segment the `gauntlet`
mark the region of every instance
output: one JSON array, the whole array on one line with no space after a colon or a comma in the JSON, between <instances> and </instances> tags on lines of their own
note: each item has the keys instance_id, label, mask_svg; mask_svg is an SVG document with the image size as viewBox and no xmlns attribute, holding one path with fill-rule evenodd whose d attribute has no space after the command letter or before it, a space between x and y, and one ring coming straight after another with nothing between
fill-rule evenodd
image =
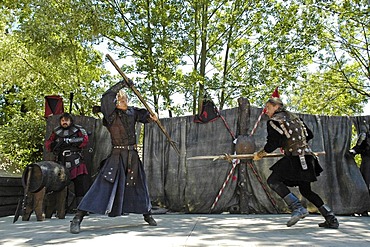
<instances>
[{"instance_id":1,"label":"gauntlet","mask_svg":"<svg viewBox=\"0 0 370 247\"><path fill-rule=\"evenodd\" d=\"M265 156L266 156L267 153L266 152L263 148L262 150L261 150L256 153L254 153L254 157L253 160L259 160L263 158Z\"/></svg>"}]
</instances>

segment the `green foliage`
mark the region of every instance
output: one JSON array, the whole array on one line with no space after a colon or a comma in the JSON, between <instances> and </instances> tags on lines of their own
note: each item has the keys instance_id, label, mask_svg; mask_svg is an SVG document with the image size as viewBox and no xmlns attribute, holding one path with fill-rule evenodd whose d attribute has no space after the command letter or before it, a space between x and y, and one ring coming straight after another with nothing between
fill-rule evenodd
<instances>
[{"instance_id":1,"label":"green foliage","mask_svg":"<svg viewBox=\"0 0 370 247\"><path fill-rule=\"evenodd\" d=\"M355 146L357 142L358 138L358 134L356 129L354 125L352 125L352 131L351 142L351 146L350 146L351 148ZM361 166L362 158L362 156L360 155L355 155L354 158L357 165L359 167Z\"/></svg>"},{"instance_id":2,"label":"green foliage","mask_svg":"<svg viewBox=\"0 0 370 247\"><path fill-rule=\"evenodd\" d=\"M0 7L0 28L0 69L1 87L0 102L1 107L0 114L1 118L0 143L2 154L0 158L12 167L21 168L30 163L42 159L42 150L45 127L44 112L44 97L48 95L59 95L63 97L65 108L67 112L70 93L74 93L72 113L82 115L92 115L91 106L99 104L100 98L110 80L108 73L103 67L102 54L93 49L90 41L96 36L89 31L79 23L83 11L72 3L56 1L20 1L16 2L5 2L13 11Z\"/></svg>"},{"instance_id":3,"label":"green foliage","mask_svg":"<svg viewBox=\"0 0 370 247\"><path fill-rule=\"evenodd\" d=\"M345 115L352 116L361 111L361 103L365 101L365 97L356 93L356 92L352 90L342 82L342 78L337 74L332 71L328 71L325 73L318 73L310 74L306 81L300 81L291 87L292 95L289 99L288 104L297 112L308 112L312 114L325 115Z\"/></svg>"},{"instance_id":4,"label":"green foliage","mask_svg":"<svg viewBox=\"0 0 370 247\"><path fill-rule=\"evenodd\" d=\"M368 102L370 95L369 45L370 24L369 6L362 1L357 1L356 4L348 4L348 1L342 1L338 4L334 4L329 1L325 3L309 5L309 11L318 13L318 20L320 24L320 32L317 32L317 37L315 49L317 50L314 60L318 65L314 66L315 70L308 71L304 77L298 78L289 92L293 95L290 99L292 105L294 105L295 110L315 114L338 115L355 115L361 113L364 103Z\"/></svg>"},{"instance_id":5,"label":"green foliage","mask_svg":"<svg viewBox=\"0 0 370 247\"><path fill-rule=\"evenodd\" d=\"M16 115L6 124L2 126L0 133L0 148L2 151L2 159L7 160L8 166L13 168L11 169L22 170L28 164L41 161L43 156L43 143L46 127L45 120L39 116L31 112L20 115Z\"/></svg>"}]
</instances>

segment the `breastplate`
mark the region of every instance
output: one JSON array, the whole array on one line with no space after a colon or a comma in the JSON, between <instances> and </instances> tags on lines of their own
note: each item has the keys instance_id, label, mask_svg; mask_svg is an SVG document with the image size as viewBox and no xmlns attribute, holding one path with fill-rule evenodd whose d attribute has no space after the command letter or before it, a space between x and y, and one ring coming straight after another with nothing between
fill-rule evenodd
<instances>
[{"instance_id":1,"label":"breastplate","mask_svg":"<svg viewBox=\"0 0 370 247\"><path fill-rule=\"evenodd\" d=\"M118 110L118 114L116 114L116 117L108 128L111 135L112 143L115 146L121 146L132 145L136 144L136 140L135 125L134 116L130 114L126 114Z\"/></svg>"},{"instance_id":2,"label":"breastplate","mask_svg":"<svg viewBox=\"0 0 370 247\"><path fill-rule=\"evenodd\" d=\"M300 118L292 114L287 114L286 112L282 112L274 115L271 119L279 123L279 126L276 126L274 122L271 122L271 126L279 132L284 135L285 135L286 139L285 143L283 145L284 152L288 155L301 155L305 153L310 151L306 138L307 134L307 131L303 122Z\"/></svg>"}]
</instances>

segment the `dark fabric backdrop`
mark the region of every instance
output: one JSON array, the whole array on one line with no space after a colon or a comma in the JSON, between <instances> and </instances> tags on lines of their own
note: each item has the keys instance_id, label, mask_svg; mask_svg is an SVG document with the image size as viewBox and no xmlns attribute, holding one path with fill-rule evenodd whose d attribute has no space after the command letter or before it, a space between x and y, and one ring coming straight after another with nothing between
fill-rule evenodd
<instances>
[{"instance_id":1,"label":"dark fabric backdrop","mask_svg":"<svg viewBox=\"0 0 370 247\"><path fill-rule=\"evenodd\" d=\"M188 160L189 157L205 155L218 155L226 153L233 154L234 150L233 139L221 118L213 122L202 124L193 122L193 116L160 119L162 124L182 153L179 157L164 135L155 123L146 124L144 128L144 150L143 161L147 176L150 195L154 205L166 208L172 211L190 213L210 213L233 212L237 211L239 205L238 180L239 165L237 165L231 177L225 184L226 179L232 168L231 164L224 160ZM364 181L353 156L348 151L351 147L352 127L361 132L365 131L364 121L370 123L370 116L351 117L320 116L314 115L299 114L314 133L315 137L310 143L314 152L325 151L326 155L318 156L324 171L313 185L313 189L334 209L335 213L345 215L370 210L370 197ZM251 165L247 165L247 196L249 213L281 213L288 212L286 205L266 184L266 180L270 173L269 167L280 158L266 158L252 163L255 170L251 169ZM79 116L75 116L75 122L85 127L89 134L90 141L88 147L83 150L92 180L99 168L100 162L110 154L111 144L109 133L103 125L101 119ZM253 136L257 151L264 146L266 139L266 123L267 117L263 116ZM234 135L237 135L238 117L238 108L220 111ZM250 117L244 120L252 129L263 109L250 106ZM46 138L50 135L51 131L58 123L58 115L47 118ZM318 212L315 207L303 199L303 203L307 204L310 212ZM45 151L44 156L45 161L52 159L52 154ZM218 202L211 212L211 208L217 196ZM300 196L297 188L292 188L293 192ZM220 190L225 183L221 194L219 195ZM136 131L140 132L140 125Z\"/></svg>"},{"instance_id":2,"label":"dark fabric backdrop","mask_svg":"<svg viewBox=\"0 0 370 247\"><path fill-rule=\"evenodd\" d=\"M214 202L232 167L226 160L188 160L189 157L204 155L218 155L226 153L232 154L234 150L233 140L221 118L205 124L193 123L193 116L169 118L159 120L180 150L181 154L179 157L154 122L145 126L144 152L144 164L147 174L150 195L154 205L165 207L170 210L188 213L209 213ZM314 152L326 151L326 155L318 156L324 171L312 187L337 214L350 214L370 209L370 199L368 191L353 157L348 152L351 145L351 134L352 124L358 128L364 119L370 120L370 116L362 117L335 117L299 114L313 132L315 136L310 144ZM247 165L248 191L248 205L251 213L266 213L287 212L288 210L285 204L266 184L266 180L270 173L269 167L279 158L265 158L253 163L257 174ZM237 165L233 175L226 185L212 213L216 213L232 211L239 203L238 188L238 167ZM266 123L267 117L263 116L253 136L257 149L262 148L266 140ZM236 134L238 117L238 108L220 111L232 131ZM249 126L253 127L262 109L250 106ZM303 199L311 212L318 212L315 207ZM292 191L300 196L297 189L293 187ZM262 183L258 180L258 176L262 179Z\"/></svg>"}]
</instances>

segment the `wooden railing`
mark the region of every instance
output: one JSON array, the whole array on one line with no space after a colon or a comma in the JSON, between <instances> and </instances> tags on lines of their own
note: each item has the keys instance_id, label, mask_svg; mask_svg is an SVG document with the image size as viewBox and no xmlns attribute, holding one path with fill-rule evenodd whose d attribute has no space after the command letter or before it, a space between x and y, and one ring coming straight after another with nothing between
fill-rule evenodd
<instances>
[{"instance_id":1,"label":"wooden railing","mask_svg":"<svg viewBox=\"0 0 370 247\"><path fill-rule=\"evenodd\" d=\"M23 199L23 188L22 184L21 177L0 177L0 217L14 215L17 207L18 201Z\"/></svg>"}]
</instances>

